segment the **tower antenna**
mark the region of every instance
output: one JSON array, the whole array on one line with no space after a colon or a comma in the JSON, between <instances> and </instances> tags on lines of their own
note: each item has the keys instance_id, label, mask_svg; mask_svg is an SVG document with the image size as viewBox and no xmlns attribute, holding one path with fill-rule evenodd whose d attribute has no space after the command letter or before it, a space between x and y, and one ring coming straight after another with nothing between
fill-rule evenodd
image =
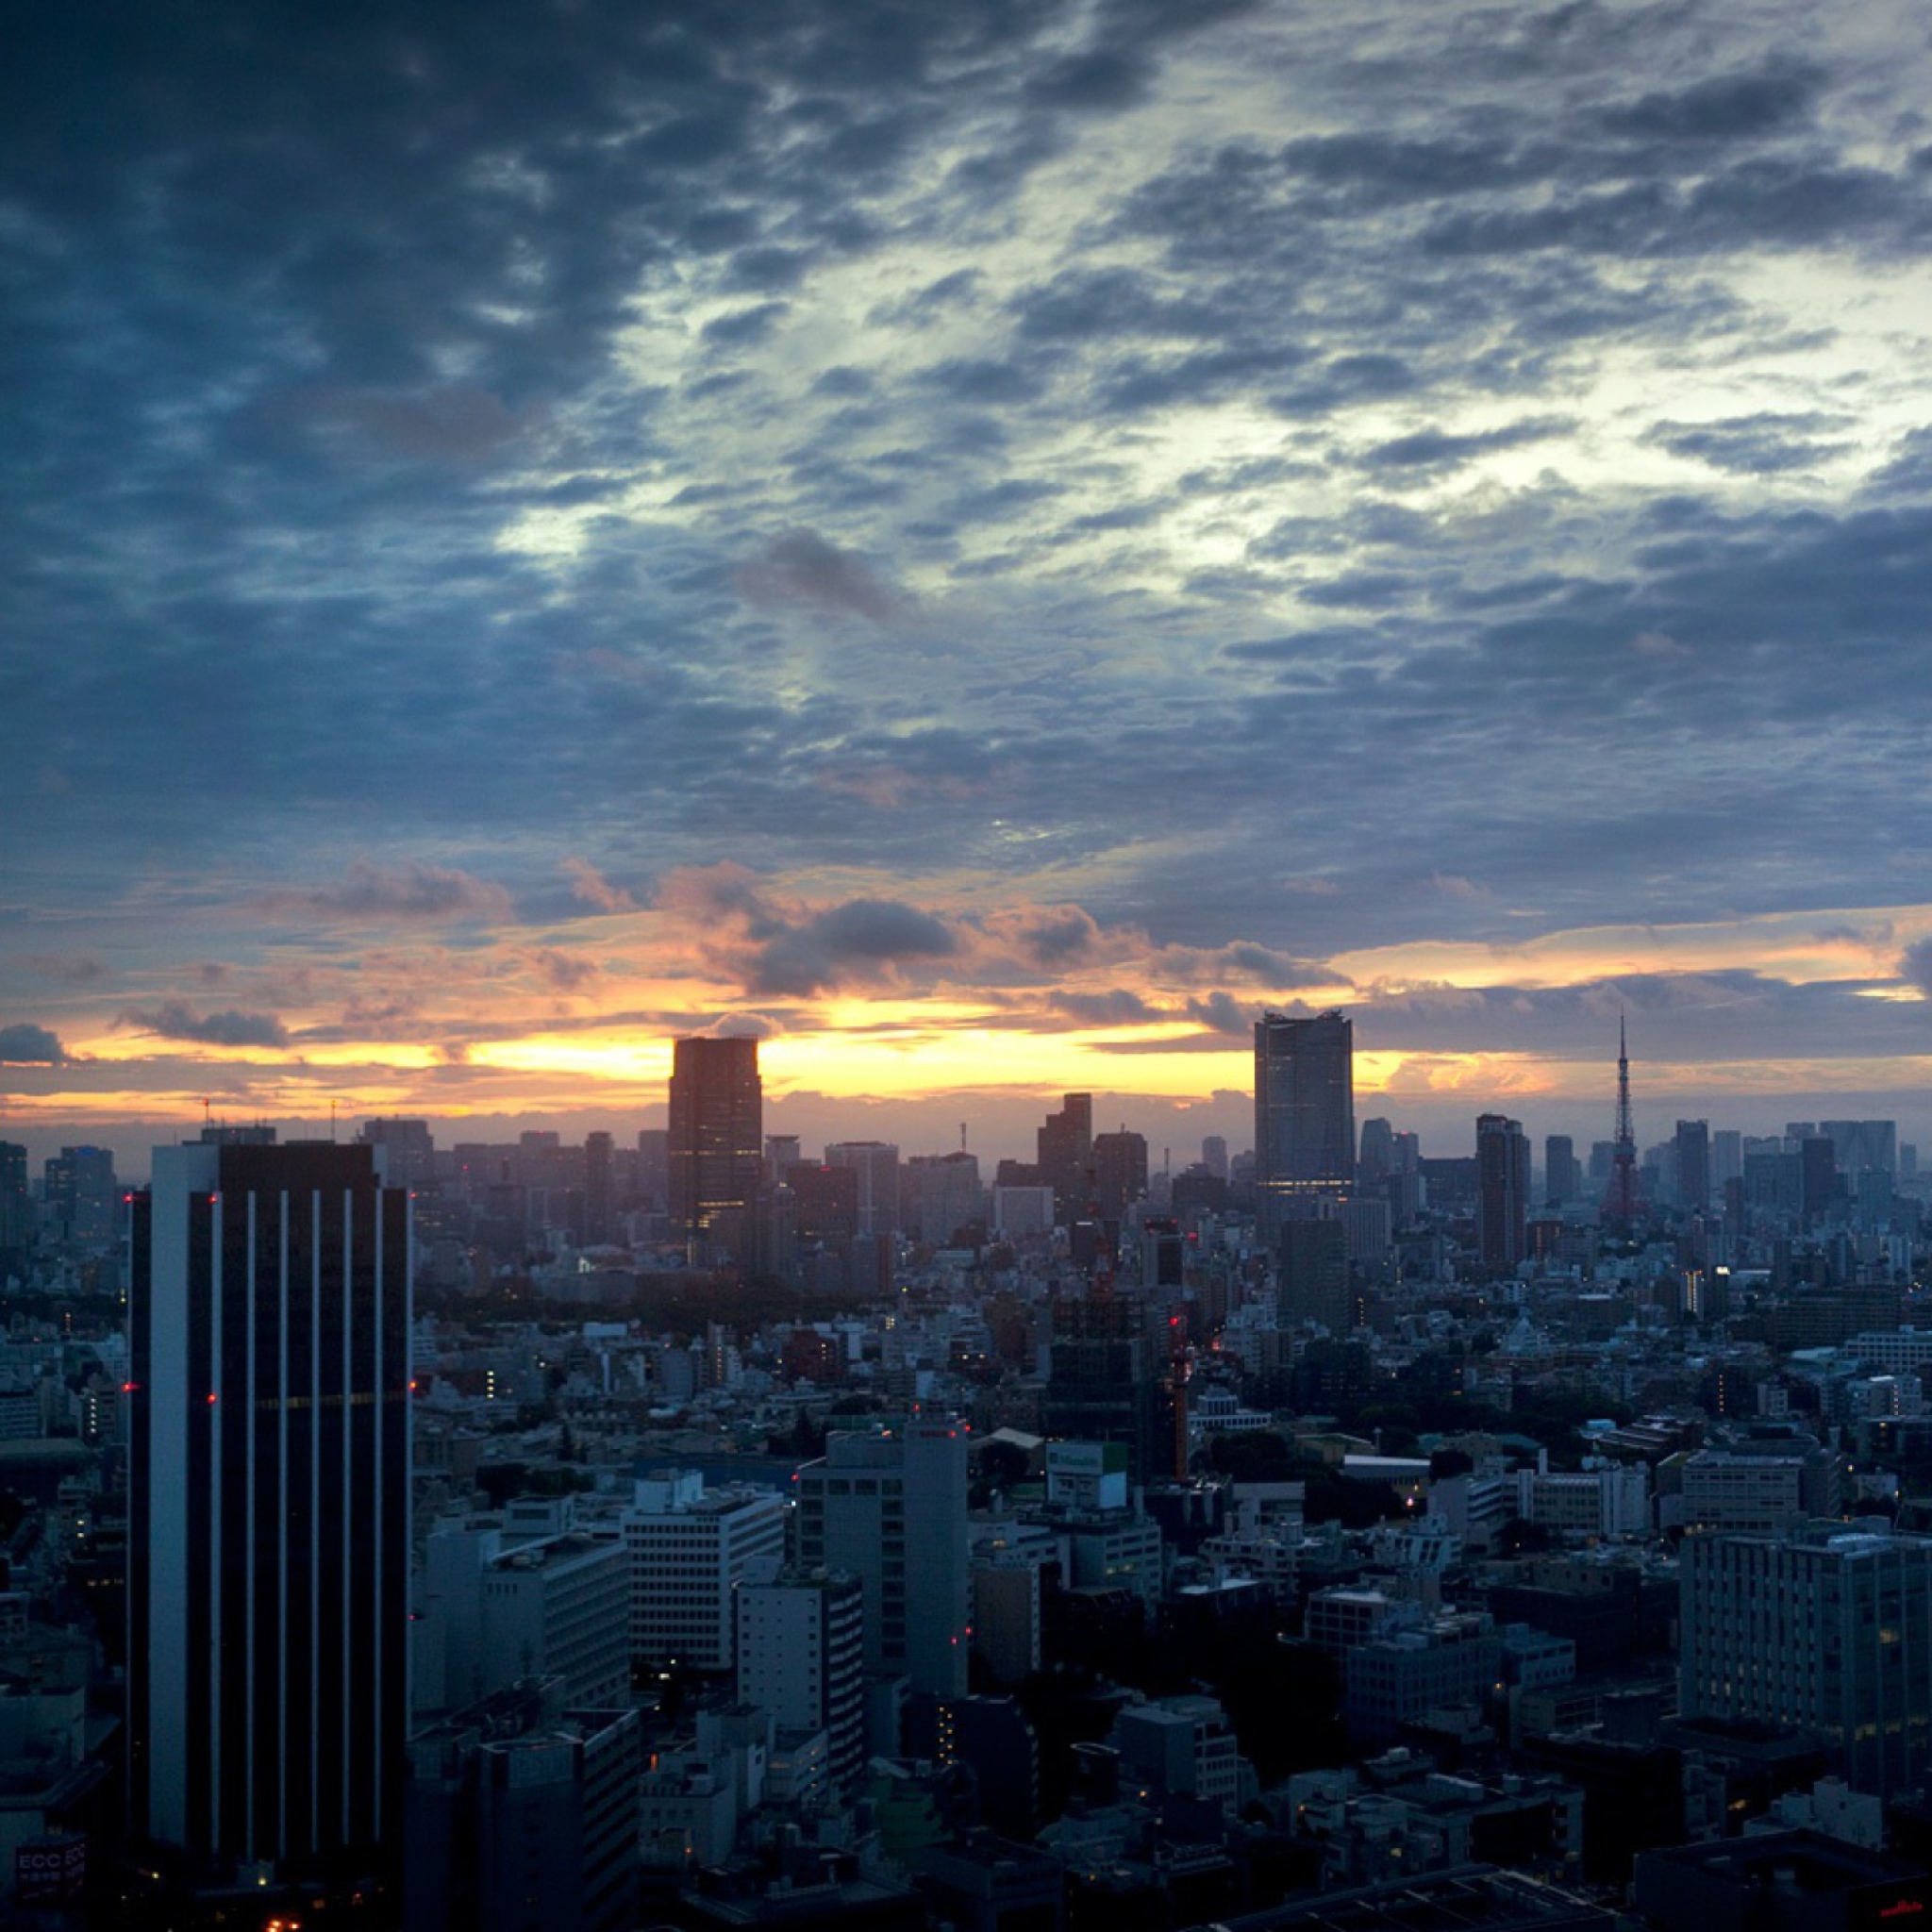
<instances>
[{"instance_id":1,"label":"tower antenna","mask_svg":"<svg viewBox=\"0 0 1932 1932\"><path fill-rule=\"evenodd\" d=\"M1620 1038L1616 1114L1610 1185L1605 1202L1605 1219L1626 1224L1634 1221L1641 1209L1637 1182L1635 1140L1630 1097L1625 1020L1620 1015Z\"/></svg>"}]
</instances>

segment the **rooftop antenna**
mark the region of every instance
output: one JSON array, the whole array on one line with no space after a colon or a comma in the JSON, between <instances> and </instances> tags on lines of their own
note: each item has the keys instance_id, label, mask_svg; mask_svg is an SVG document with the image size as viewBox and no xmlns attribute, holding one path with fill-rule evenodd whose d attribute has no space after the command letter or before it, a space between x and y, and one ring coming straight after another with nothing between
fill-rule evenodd
<instances>
[{"instance_id":1,"label":"rooftop antenna","mask_svg":"<svg viewBox=\"0 0 1932 1932\"><path fill-rule=\"evenodd\" d=\"M335 1097L331 1097L330 1104L330 1138L331 1143L335 1143L337 1137L337 1117L338 1102Z\"/></svg>"},{"instance_id":2,"label":"rooftop antenna","mask_svg":"<svg viewBox=\"0 0 1932 1932\"><path fill-rule=\"evenodd\" d=\"M967 1152L967 1124L962 1121L959 1124L959 1146L962 1153Z\"/></svg>"}]
</instances>

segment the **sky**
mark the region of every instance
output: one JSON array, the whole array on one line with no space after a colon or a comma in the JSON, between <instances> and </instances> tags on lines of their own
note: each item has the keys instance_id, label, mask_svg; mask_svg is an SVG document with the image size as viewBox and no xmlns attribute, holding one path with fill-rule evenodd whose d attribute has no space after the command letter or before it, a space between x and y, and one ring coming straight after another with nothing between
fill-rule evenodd
<instances>
[{"instance_id":1,"label":"sky","mask_svg":"<svg viewBox=\"0 0 1932 1932\"><path fill-rule=\"evenodd\" d=\"M1932 1142L1932 44L1907 4L1197 0L624 0L341 8L158 4L33 6L11 26L0 100L0 1138L143 1146L202 1121L431 1113L443 1139L659 1123L675 1035L756 1032L774 1130L1015 1154L1063 1090L1190 1160L1204 1132L1249 1145L1252 1019L1339 1007L1356 1021L1357 1106L1462 1152L1483 1109L1587 1141L1610 1134L1617 1024L1628 1023L1641 1142L1690 1113L1759 1132L1797 1116L1884 1115Z\"/></svg>"}]
</instances>

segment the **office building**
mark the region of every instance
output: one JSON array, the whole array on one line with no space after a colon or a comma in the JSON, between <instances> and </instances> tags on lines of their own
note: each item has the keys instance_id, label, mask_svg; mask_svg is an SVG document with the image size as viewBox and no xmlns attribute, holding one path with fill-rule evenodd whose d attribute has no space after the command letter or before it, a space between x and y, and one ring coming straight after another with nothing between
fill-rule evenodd
<instances>
[{"instance_id":1,"label":"office building","mask_svg":"<svg viewBox=\"0 0 1932 1932\"><path fill-rule=\"evenodd\" d=\"M1803 1521L1838 1515L1844 1504L1845 1459L1838 1450L1795 1434L1762 1437L1698 1450L1678 1462L1684 1528L1690 1531L1772 1532Z\"/></svg>"},{"instance_id":2,"label":"office building","mask_svg":"<svg viewBox=\"0 0 1932 1932\"><path fill-rule=\"evenodd\" d=\"M849 1798L857 1792L865 1767L864 1594L859 1581L841 1572L788 1573L748 1576L736 1594L736 1683L739 1701L768 1710L780 1733L826 1735L830 1777Z\"/></svg>"},{"instance_id":3,"label":"office building","mask_svg":"<svg viewBox=\"0 0 1932 1932\"><path fill-rule=\"evenodd\" d=\"M1824 1521L1768 1534L1691 1535L1682 1542L1679 1708L1683 1716L1761 1723L1802 1729L1817 1738L1854 1789L1890 1799L1921 1785L1932 1771L1932 1540Z\"/></svg>"},{"instance_id":4,"label":"office building","mask_svg":"<svg viewBox=\"0 0 1932 1932\"><path fill-rule=\"evenodd\" d=\"M1037 1132L1037 1170L1040 1184L1053 1188L1057 1224L1065 1227L1087 1214L1091 1188L1092 1137L1091 1094L1068 1093L1059 1111L1049 1115Z\"/></svg>"},{"instance_id":5,"label":"office building","mask_svg":"<svg viewBox=\"0 0 1932 1932\"><path fill-rule=\"evenodd\" d=\"M1482 1267L1495 1274L1511 1274L1526 1256L1527 1206L1530 1189L1530 1147L1520 1122L1496 1114L1483 1114L1477 1122L1478 1241Z\"/></svg>"},{"instance_id":6,"label":"office building","mask_svg":"<svg viewBox=\"0 0 1932 1932\"><path fill-rule=\"evenodd\" d=\"M1344 1335L1357 1325L1358 1302L1348 1253L1347 1227L1341 1219L1293 1219L1281 1225L1278 1247L1278 1279L1280 1316L1286 1325L1320 1324L1333 1335Z\"/></svg>"},{"instance_id":7,"label":"office building","mask_svg":"<svg viewBox=\"0 0 1932 1932\"><path fill-rule=\"evenodd\" d=\"M365 1144L385 1148L385 1175L388 1185L413 1191L429 1189L434 1183L434 1140L426 1119L390 1117L366 1121L358 1138Z\"/></svg>"},{"instance_id":8,"label":"office building","mask_svg":"<svg viewBox=\"0 0 1932 1932\"><path fill-rule=\"evenodd\" d=\"M1572 1136L1551 1135L1545 1139L1545 1198L1551 1205L1559 1206L1579 1197L1582 1191L1582 1170L1575 1154Z\"/></svg>"},{"instance_id":9,"label":"office building","mask_svg":"<svg viewBox=\"0 0 1932 1932\"><path fill-rule=\"evenodd\" d=\"M622 1544L572 1530L514 1539L496 1527L433 1534L426 1541L422 1607L411 1629L415 1673L412 1702L418 1711L452 1709L492 1695L529 1676L556 1677L568 1705L588 1707L623 1705L628 1698L631 1654L628 1635L630 1569Z\"/></svg>"},{"instance_id":10,"label":"office building","mask_svg":"<svg viewBox=\"0 0 1932 1932\"><path fill-rule=\"evenodd\" d=\"M133 1201L130 1310L127 1725L131 1828L195 1886L231 1883L240 1875L363 1889L392 1884L405 1775L409 1548L409 1228L408 1194L383 1185L376 1149L364 1145L205 1143L155 1150L152 1189Z\"/></svg>"},{"instance_id":11,"label":"office building","mask_svg":"<svg viewBox=\"0 0 1932 1932\"><path fill-rule=\"evenodd\" d=\"M408 1932L621 1932L636 1924L637 1846L641 1815L639 1781L644 1766L641 1722L632 1708L569 1709L559 1679L532 1677L424 1730L410 1740L405 1914Z\"/></svg>"},{"instance_id":12,"label":"office building","mask_svg":"<svg viewBox=\"0 0 1932 1932\"><path fill-rule=\"evenodd\" d=\"M1674 1139L1676 1174L1676 1196L1679 1207L1689 1214L1702 1214L1708 1209L1711 1191L1711 1135L1707 1121L1677 1121Z\"/></svg>"},{"instance_id":13,"label":"office building","mask_svg":"<svg viewBox=\"0 0 1932 1932\"><path fill-rule=\"evenodd\" d=\"M856 1232L863 1236L897 1233L900 1152L895 1144L874 1141L835 1142L825 1148L824 1164L829 1168L851 1171L856 1177Z\"/></svg>"},{"instance_id":14,"label":"office building","mask_svg":"<svg viewBox=\"0 0 1932 1932\"><path fill-rule=\"evenodd\" d=\"M686 1038L675 1041L670 1090L667 1153L670 1212L674 1229L689 1241L702 1244L734 1222L741 1227L757 1202L762 1170L762 1096L756 1039Z\"/></svg>"},{"instance_id":15,"label":"office building","mask_svg":"<svg viewBox=\"0 0 1932 1932\"><path fill-rule=\"evenodd\" d=\"M119 1233L121 1198L110 1150L90 1146L68 1146L43 1163L42 1204L46 1237L54 1242L98 1249L113 1242Z\"/></svg>"},{"instance_id":16,"label":"office building","mask_svg":"<svg viewBox=\"0 0 1932 1932\"><path fill-rule=\"evenodd\" d=\"M824 1457L800 1469L797 1478L797 1556L801 1571L842 1571L859 1579L864 1596L866 1666L872 1673L906 1676L912 1690L950 1698L966 1690L971 1613L967 1510L969 1434L961 1423L916 1421L869 1433L832 1433Z\"/></svg>"},{"instance_id":17,"label":"office building","mask_svg":"<svg viewBox=\"0 0 1932 1932\"><path fill-rule=\"evenodd\" d=\"M1304 1020L1270 1012L1255 1024L1256 1177L1263 1226L1271 1230L1307 1208L1310 1202L1345 1195L1354 1181L1355 1128L1352 1074L1352 1022L1337 1011Z\"/></svg>"},{"instance_id":18,"label":"office building","mask_svg":"<svg viewBox=\"0 0 1932 1932\"><path fill-rule=\"evenodd\" d=\"M1146 1305L1138 1295L1058 1299L1050 1304L1053 1329L1047 1350L1048 1376L1043 1419L1044 1433L1058 1441L1124 1444L1135 1480L1147 1481L1173 1469L1172 1444L1162 1439L1158 1409L1157 1369Z\"/></svg>"},{"instance_id":19,"label":"office building","mask_svg":"<svg viewBox=\"0 0 1932 1932\"><path fill-rule=\"evenodd\" d=\"M1118 1132L1097 1135L1092 1141L1093 1203L1103 1217L1119 1221L1131 1205L1143 1199L1147 1193L1149 1174L1147 1142L1141 1134L1123 1127Z\"/></svg>"},{"instance_id":20,"label":"office building","mask_svg":"<svg viewBox=\"0 0 1932 1932\"><path fill-rule=\"evenodd\" d=\"M584 1244L598 1245L609 1243L614 1239L615 1154L613 1138L608 1132L595 1131L587 1134L584 1148Z\"/></svg>"},{"instance_id":21,"label":"office building","mask_svg":"<svg viewBox=\"0 0 1932 1932\"><path fill-rule=\"evenodd\" d=\"M27 1180L27 1149L23 1145L0 1141L0 1288L10 1275L25 1278L27 1257L33 1245L33 1207Z\"/></svg>"},{"instance_id":22,"label":"office building","mask_svg":"<svg viewBox=\"0 0 1932 1932\"><path fill-rule=\"evenodd\" d=\"M757 1565L779 1561L785 1553L786 1505L778 1491L747 1484L708 1488L700 1472L670 1470L636 1483L633 1505L624 1516L624 1539L631 1562L630 1610L631 1653L636 1659L658 1669L672 1664L711 1674L729 1671L734 1661L733 1590Z\"/></svg>"},{"instance_id":23,"label":"office building","mask_svg":"<svg viewBox=\"0 0 1932 1932\"><path fill-rule=\"evenodd\" d=\"M907 1163L906 1179L909 1211L907 1217L915 1239L937 1245L949 1245L956 1234L983 1220L987 1208L976 1156L962 1150L941 1156L914 1157Z\"/></svg>"}]
</instances>

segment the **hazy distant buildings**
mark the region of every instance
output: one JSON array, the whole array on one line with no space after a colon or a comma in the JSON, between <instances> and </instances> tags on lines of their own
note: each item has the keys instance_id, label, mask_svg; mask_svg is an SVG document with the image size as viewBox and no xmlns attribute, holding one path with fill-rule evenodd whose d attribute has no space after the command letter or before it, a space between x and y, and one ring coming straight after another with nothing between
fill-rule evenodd
<instances>
[{"instance_id":1,"label":"hazy distant buildings","mask_svg":"<svg viewBox=\"0 0 1932 1932\"><path fill-rule=\"evenodd\" d=\"M887 1234L898 1231L899 1148L894 1144L874 1141L834 1142L825 1148L824 1164L830 1168L850 1170L857 1176L855 1200L856 1232L862 1235Z\"/></svg>"},{"instance_id":2,"label":"hazy distant buildings","mask_svg":"<svg viewBox=\"0 0 1932 1932\"><path fill-rule=\"evenodd\" d=\"M675 1229L689 1241L700 1242L712 1234L715 1225L730 1217L748 1218L757 1201L762 1169L762 1096L756 1039L686 1038L675 1041L670 1090L667 1153L671 1217Z\"/></svg>"},{"instance_id":3,"label":"hazy distant buildings","mask_svg":"<svg viewBox=\"0 0 1932 1932\"><path fill-rule=\"evenodd\" d=\"M1143 1135L1123 1128L1116 1132L1098 1135L1092 1140L1093 1201L1103 1217L1120 1219L1130 1205L1144 1198L1148 1185L1148 1148Z\"/></svg>"},{"instance_id":4,"label":"hazy distant buildings","mask_svg":"<svg viewBox=\"0 0 1932 1932\"><path fill-rule=\"evenodd\" d=\"M1708 1209L1712 1184L1710 1134L1707 1121L1677 1121L1674 1135L1677 1203L1686 1213L1702 1214Z\"/></svg>"},{"instance_id":5,"label":"hazy distant buildings","mask_svg":"<svg viewBox=\"0 0 1932 1932\"><path fill-rule=\"evenodd\" d=\"M411 1191L427 1190L435 1180L435 1150L431 1128L425 1119L391 1117L366 1120L358 1138L366 1145L384 1147L387 1184Z\"/></svg>"},{"instance_id":6,"label":"hazy distant buildings","mask_svg":"<svg viewBox=\"0 0 1932 1932\"><path fill-rule=\"evenodd\" d=\"M193 1883L227 1883L259 1867L279 1881L358 1884L392 1877L405 1778L409 1559L409 1224L407 1193L382 1185L374 1150L362 1144L202 1145L157 1148L150 1193L135 1197L130 1308L127 1724L131 1824L136 1837L173 1850Z\"/></svg>"},{"instance_id":7,"label":"hazy distant buildings","mask_svg":"<svg viewBox=\"0 0 1932 1932\"><path fill-rule=\"evenodd\" d=\"M1355 1173L1355 1131L1352 1074L1352 1022L1337 1011L1311 1018L1295 1018L1270 1012L1255 1024L1256 1177L1264 1224L1271 1229L1315 1201L1346 1193Z\"/></svg>"},{"instance_id":8,"label":"hazy distant buildings","mask_svg":"<svg viewBox=\"0 0 1932 1932\"><path fill-rule=\"evenodd\" d=\"M1582 1194L1582 1171L1575 1155L1573 1138L1565 1135L1550 1135L1545 1139L1545 1196L1550 1204L1559 1206L1576 1199Z\"/></svg>"},{"instance_id":9,"label":"hazy distant buildings","mask_svg":"<svg viewBox=\"0 0 1932 1932\"><path fill-rule=\"evenodd\" d=\"M110 1150L91 1146L67 1146L44 1162L42 1200L46 1237L58 1243L96 1249L113 1242L118 1231L119 1191Z\"/></svg>"},{"instance_id":10,"label":"hazy distant buildings","mask_svg":"<svg viewBox=\"0 0 1932 1932\"><path fill-rule=\"evenodd\" d=\"M920 1241L937 1244L948 1244L957 1233L982 1220L987 1209L976 1156L961 1150L940 1156L913 1157L906 1165L904 1183L908 1199L908 1220L910 1232Z\"/></svg>"}]
</instances>

